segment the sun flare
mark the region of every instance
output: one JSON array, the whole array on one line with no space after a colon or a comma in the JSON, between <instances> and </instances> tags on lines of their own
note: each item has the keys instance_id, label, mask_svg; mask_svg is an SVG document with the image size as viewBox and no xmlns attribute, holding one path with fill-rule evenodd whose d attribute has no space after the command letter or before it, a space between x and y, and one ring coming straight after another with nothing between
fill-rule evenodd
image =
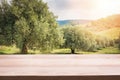
<instances>
[{"instance_id":1,"label":"sun flare","mask_svg":"<svg viewBox=\"0 0 120 80\"><path fill-rule=\"evenodd\" d=\"M96 8L95 8L98 13L99 11L99 17L104 17L115 14L119 14L120 13L120 9L119 5L120 5L117 1L109 0L97 0L96 3Z\"/></svg>"}]
</instances>

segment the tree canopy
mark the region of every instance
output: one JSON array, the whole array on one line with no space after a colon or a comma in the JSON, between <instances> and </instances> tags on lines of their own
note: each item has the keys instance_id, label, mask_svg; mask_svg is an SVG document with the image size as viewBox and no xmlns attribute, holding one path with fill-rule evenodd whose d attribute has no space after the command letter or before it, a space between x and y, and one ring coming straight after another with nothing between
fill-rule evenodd
<instances>
[{"instance_id":1,"label":"tree canopy","mask_svg":"<svg viewBox=\"0 0 120 80\"><path fill-rule=\"evenodd\" d=\"M53 14L53 13L49 11L49 6L48 8L47 3L45 3L41 0L11 0L10 4L5 0L3 0L3 2L0 6L1 11L0 14L1 15L0 20L2 24L0 24L0 31L3 31L7 34L2 34L5 36L9 37L13 39L15 44L21 49L21 53L26 53L28 52L28 48L32 49L34 47L41 50L46 50L50 49L50 50L58 46L63 42L62 37L63 36L59 30L58 30L57 26L58 26L56 22L56 18ZM5 28L9 33L6 33ZM9 40L11 39L6 39ZM10 27L10 31L9 29ZM0 32L2 33L4 32ZM3 29L2 28L3 26ZM10 35L7 35L8 34Z\"/></svg>"},{"instance_id":2,"label":"tree canopy","mask_svg":"<svg viewBox=\"0 0 120 80\"><path fill-rule=\"evenodd\" d=\"M68 28L63 28L64 33L64 37L65 41L64 47L69 48L71 49L71 53L75 53L75 49L77 49L87 51L94 51L95 50L95 46L96 42L93 35L91 34L93 33L88 32L88 31L83 29L80 27L66 27Z\"/></svg>"}]
</instances>

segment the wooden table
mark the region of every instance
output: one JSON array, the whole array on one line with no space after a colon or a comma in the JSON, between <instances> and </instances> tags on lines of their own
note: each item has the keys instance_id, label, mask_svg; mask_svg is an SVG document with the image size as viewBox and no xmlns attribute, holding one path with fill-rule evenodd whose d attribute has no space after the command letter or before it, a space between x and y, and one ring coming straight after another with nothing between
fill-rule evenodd
<instances>
[{"instance_id":1,"label":"wooden table","mask_svg":"<svg viewBox=\"0 0 120 80\"><path fill-rule=\"evenodd\" d=\"M115 55L111 54L101 54L83 55L74 55L70 54L72 55L0 55L0 76L97 76L103 76L116 75L120 75L120 55L118 54Z\"/></svg>"}]
</instances>

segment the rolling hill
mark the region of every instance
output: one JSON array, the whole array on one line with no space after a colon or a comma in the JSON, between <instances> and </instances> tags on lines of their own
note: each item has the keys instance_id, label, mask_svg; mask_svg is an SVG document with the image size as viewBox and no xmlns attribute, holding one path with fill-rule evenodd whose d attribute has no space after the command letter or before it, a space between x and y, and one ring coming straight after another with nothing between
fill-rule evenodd
<instances>
[{"instance_id":1,"label":"rolling hill","mask_svg":"<svg viewBox=\"0 0 120 80\"><path fill-rule=\"evenodd\" d=\"M115 39L119 37L120 33L120 14L118 14L116 15L108 16L108 17L96 20L84 25L84 29L85 28L92 32L96 34L102 35L112 39Z\"/></svg>"},{"instance_id":2,"label":"rolling hill","mask_svg":"<svg viewBox=\"0 0 120 80\"><path fill-rule=\"evenodd\" d=\"M92 21L93 20L84 20L80 19L82 20L59 20L57 21L60 26L69 25L79 25L86 24Z\"/></svg>"},{"instance_id":3,"label":"rolling hill","mask_svg":"<svg viewBox=\"0 0 120 80\"><path fill-rule=\"evenodd\" d=\"M98 32L103 31L114 28L120 28L120 14L117 15L115 15L109 16L105 18L100 19L93 21L88 24L85 25L87 26L84 26L92 31Z\"/></svg>"}]
</instances>

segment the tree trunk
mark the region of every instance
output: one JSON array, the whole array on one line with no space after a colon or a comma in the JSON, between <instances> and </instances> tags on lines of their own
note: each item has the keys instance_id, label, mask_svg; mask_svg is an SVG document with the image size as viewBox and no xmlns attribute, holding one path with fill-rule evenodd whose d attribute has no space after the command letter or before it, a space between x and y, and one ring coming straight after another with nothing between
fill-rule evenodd
<instances>
[{"instance_id":1,"label":"tree trunk","mask_svg":"<svg viewBox=\"0 0 120 80\"><path fill-rule=\"evenodd\" d=\"M71 54L75 54L75 49L71 49Z\"/></svg>"},{"instance_id":2,"label":"tree trunk","mask_svg":"<svg viewBox=\"0 0 120 80\"><path fill-rule=\"evenodd\" d=\"M26 42L23 42L21 53L23 54L27 54L28 52L27 46Z\"/></svg>"}]
</instances>

